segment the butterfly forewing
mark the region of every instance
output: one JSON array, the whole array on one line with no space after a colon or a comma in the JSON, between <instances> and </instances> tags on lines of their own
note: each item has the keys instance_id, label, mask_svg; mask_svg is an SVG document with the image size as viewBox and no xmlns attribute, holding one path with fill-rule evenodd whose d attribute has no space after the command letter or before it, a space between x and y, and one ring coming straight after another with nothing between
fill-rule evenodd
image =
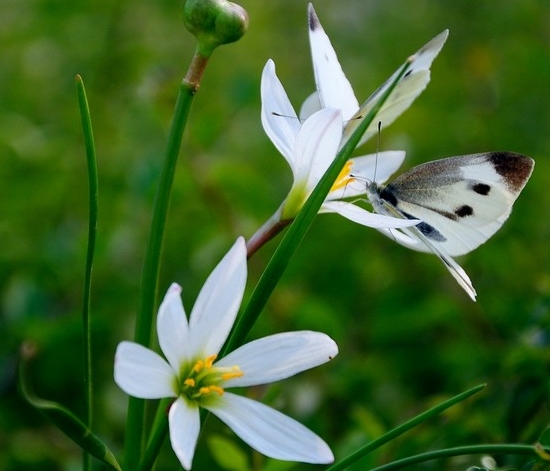
<instances>
[{"instance_id":1,"label":"butterfly forewing","mask_svg":"<svg viewBox=\"0 0 550 471\"><path fill-rule=\"evenodd\" d=\"M451 256L461 255L469 252L483 243L495 233L509 216L513 203L525 185L532 171L534 163L531 158L518 154L506 152L495 152L448 158L423 164L412 169L399 177L379 191L379 198L387 202L408 218L415 218L423 221L415 227L435 246L439 247Z\"/></svg>"}]
</instances>

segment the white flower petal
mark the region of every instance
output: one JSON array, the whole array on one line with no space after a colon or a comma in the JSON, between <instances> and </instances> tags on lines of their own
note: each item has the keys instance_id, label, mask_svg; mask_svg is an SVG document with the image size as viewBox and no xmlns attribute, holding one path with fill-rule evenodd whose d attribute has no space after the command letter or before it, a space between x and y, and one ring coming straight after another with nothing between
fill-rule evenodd
<instances>
[{"instance_id":1,"label":"white flower petal","mask_svg":"<svg viewBox=\"0 0 550 471\"><path fill-rule=\"evenodd\" d=\"M386 182L400 167L404 160L406 155L405 151L385 151L373 154L357 157L350 160L353 162L351 173L355 176L359 176L370 182L374 181L379 184Z\"/></svg>"},{"instance_id":2,"label":"white flower petal","mask_svg":"<svg viewBox=\"0 0 550 471\"><path fill-rule=\"evenodd\" d=\"M401 219L370 212L354 204L341 201L326 201L322 206L322 212L332 212L337 213L352 221L365 226L378 229L381 228L394 228L409 227L418 224L418 220Z\"/></svg>"},{"instance_id":3,"label":"white flower petal","mask_svg":"<svg viewBox=\"0 0 550 471\"><path fill-rule=\"evenodd\" d=\"M171 445L175 453L184 469L190 470L200 430L200 418L198 406L190 406L183 398L179 397L171 406L169 410L169 429Z\"/></svg>"},{"instance_id":4,"label":"white flower petal","mask_svg":"<svg viewBox=\"0 0 550 471\"><path fill-rule=\"evenodd\" d=\"M304 121L308 118L314 113L323 108L319 100L319 95L316 91L307 97L303 103L300 109L299 114L300 121Z\"/></svg>"},{"instance_id":5,"label":"white flower petal","mask_svg":"<svg viewBox=\"0 0 550 471\"><path fill-rule=\"evenodd\" d=\"M295 141L301 125L283 87L276 74L274 62L270 58L267 62L263 70L261 81L261 100L262 104L261 115L262 124L266 133L280 153L286 158L292 169L293 167L293 153Z\"/></svg>"},{"instance_id":6,"label":"white flower petal","mask_svg":"<svg viewBox=\"0 0 550 471\"><path fill-rule=\"evenodd\" d=\"M334 358L338 352L338 347L332 339L323 333L307 331L284 333L273 335L256 340L246 344L232 352L215 364L215 366L239 366L244 375L239 378L231 379L224 383L224 388L248 386L271 383L294 375L298 373L322 364Z\"/></svg>"},{"instance_id":7,"label":"white flower petal","mask_svg":"<svg viewBox=\"0 0 550 471\"><path fill-rule=\"evenodd\" d=\"M399 81L362 137L359 146L378 132L378 123L381 122L383 127L387 127L408 108L426 87L430 80L430 69L431 64L442 48L448 35L448 29L431 40L412 56L406 72ZM401 69L401 66L391 77L368 98L353 118L349 119L345 128L345 139L349 138L361 121L360 117L365 117L397 77Z\"/></svg>"},{"instance_id":8,"label":"white flower petal","mask_svg":"<svg viewBox=\"0 0 550 471\"><path fill-rule=\"evenodd\" d=\"M157 330L160 347L172 367L175 371L179 371L182 362L189 358L189 331L187 318L181 300L181 287L174 282L169 288L160 306L157 318Z\"/></svg>"},{"instance_id":9,"label":"white flower petal","mask_svg":"<svg viewBox=\"0 0 550 471\"><path fill-rule=\"evenodd\" d=\"M191 351L196 355L208 355L217 354L225 341L234 322L243 296L246 282L247 272L246 260L247 256L244 238L239 237L233 246L216 267L205 282L197 298L190 317L190 333Z\"/></svg>"},{"instance_id":10,"label":"white flower petal","mask_svg":"<svg viewBox=\"0 0 550 471\"><path fill-rule=\"evenodd\" d=\"M175 373L168 363L158 354L139 344L132 342L124 341L118 345L115 356L114 373L114 380L121 389L128 394L135 397L145 399L157 399L167 397L175 397L174 387Z\"/></svg>"},{"instance_id":11,"label":"white flower petal","mask_svg":"<svg viewBox=\"0 0 550 471\"><path fill-rule=\"evenodd\" d=\"M308 10L309 16L309 34L313 65L316 83L320 102L324 108L337 108L341 110L344 122L348 120L357 112L359 105L352 88L343 71L328 37L324 31L314 10L310 3Z\"/></svg>"},{"instance_id":12,"label":"white flower petal","mask_svg":"<svg viewBox=\"0 0 550 471\"><path fill-rule=\"evenodd\" d=\"M229 393L225 393L213 406L207 408L225 423L244 441L253 448L265 455L274 458L284 460L318 464L331 463L334 459L332 452L324 441L300 423L275 410L256 401Z\"/></svg>"},{"instance_id":13,"label":"white flower petal","mask_svg":"<svg viewBox=\"0 0 550 471\"><path fill-rule=\"evenodd\" d=\"M305 184L311 192L334 159L342 136L342 125L341 114L339 110L325 108L315 113L304 122L297 137L294 151L295 171L295 183L300 187Z\"/></svg>"}]
</instances>

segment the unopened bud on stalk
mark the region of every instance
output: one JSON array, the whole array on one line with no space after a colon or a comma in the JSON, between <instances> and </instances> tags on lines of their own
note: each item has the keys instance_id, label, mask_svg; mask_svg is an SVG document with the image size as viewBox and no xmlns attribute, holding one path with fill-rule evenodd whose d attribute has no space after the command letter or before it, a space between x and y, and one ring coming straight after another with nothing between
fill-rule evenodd
<instances>
[{"instance_id":1,"label":"unopened bud on stalk","mask_svg":"<svg viewBox=\"0 0 550 471\"><path fill-rule=\"evenodd\" d=\"M236 41L244 35L248 25L248 14L241 6L226 0L185 0L183 7L183 18L185 26L198 39L198 52L202 55L208 57L216 47Z\"/></svg>"}]
</instances>

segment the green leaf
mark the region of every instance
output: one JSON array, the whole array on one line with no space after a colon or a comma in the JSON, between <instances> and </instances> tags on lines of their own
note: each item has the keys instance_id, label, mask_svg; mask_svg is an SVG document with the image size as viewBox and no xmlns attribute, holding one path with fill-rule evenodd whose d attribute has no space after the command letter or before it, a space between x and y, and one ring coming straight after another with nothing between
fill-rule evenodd
<instances>
[{"instance_id":1,"label":"green leaf","mask_svg":"<svg viewBox=\"0 0 550 471\"><path fill-rule=\"evenodd\" d=\"M218 463L220 467L229 471L247 471L250 469L246 453L241 449L232 441L219 435L214 435L208 439L208 445L216 462Z\"/></svg>"},{"instance_id":2,"label":"green leaf","mask_svg":"<svg viewBox=\"0 0 550 471\"><path fill-rule=\"evenodd\" d=\"M114 455L100 438L91 431L88 426L77 417L70 410L55 402L42 399L36 396L32 390L29 383L27 371L27 365L30 359L34 355L35 347L29 344L22 345L22 356L19 368L19 388L24 399L37 409L66 435L85 451L99 460L106 464L113 470L122 471Z\"/></svg>"},{"instance_id":3,"label":"green leaf","mask_svg":"<svg viewBox=\"0 0 550 471\"><path fill-rule=\"evenodd\" d=\"M88 173L89 197L89 218L87 252L84 274L83 305L82 316L83 328L84 356L83 360L84 368L85 422L88 426L92 426L93 410L92 352L91 333L91 300L92 272L97 232L98 206L98 178L97 163L90 111L82 78L78 74L75 78L85 144ZM91 466L89 457L84 457L83 470L89 470Z\"/></svg>"}]
</instances>

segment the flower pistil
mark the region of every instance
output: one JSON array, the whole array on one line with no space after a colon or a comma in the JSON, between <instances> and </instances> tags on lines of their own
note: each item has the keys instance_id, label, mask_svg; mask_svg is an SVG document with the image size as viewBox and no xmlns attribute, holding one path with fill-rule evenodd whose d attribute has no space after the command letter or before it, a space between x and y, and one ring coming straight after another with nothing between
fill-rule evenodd
<instances>
[{"instance_id":1,"label":"flower pistil","mask_svg":"<svg viewBox=\"0 0 550 471\"><path fill-rule=\"evenodd\" d=\"M213 393L219 396L223 395L224 391L222 385L225 381L243 376L244 374L237 365L228 367L217 367L213 365L217 355L211 355L203 359L199 359L189 368L184 368L182 373L178 382L177 393L182 395L193 401L201 401Z\"/></svg>"}]
</instances>

